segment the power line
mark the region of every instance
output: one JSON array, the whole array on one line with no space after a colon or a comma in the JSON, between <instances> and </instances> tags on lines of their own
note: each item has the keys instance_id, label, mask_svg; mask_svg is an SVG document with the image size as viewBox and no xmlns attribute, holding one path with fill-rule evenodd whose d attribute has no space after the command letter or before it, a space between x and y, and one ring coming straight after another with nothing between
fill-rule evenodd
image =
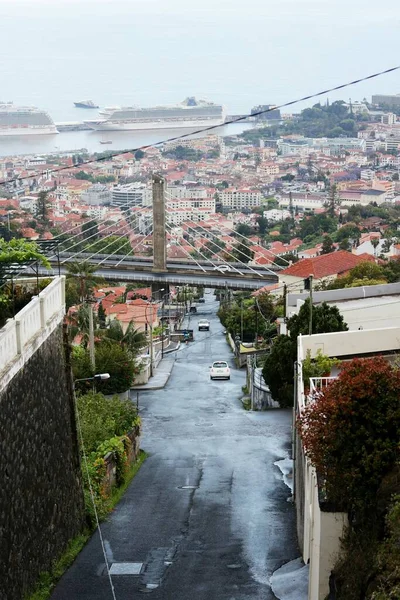
<instances>
[{"instance_id":1,"label":"power line","mask_svg":"<svg viewBox=\"0 0 400 600\"><path fill-rule=\"evenodd\" d=\"M43 171L32 175L21 177L17 177L7 180L0 181L0 185L3 185L32 178L76 168L95 163L103 162L128 153L134 153L140 150L144 150L190 137L199 134L214 130L227 125L241 122L251 117L259 116L275 110L284 108L336 91L352 86L365 81L370 80L395 71L400 70L400 65L345 83L344 83L316 93L315 93L266 109L238 117L229 122L229 124L223 123L217 125L213 125L193 131L175 136L149 144L144 145L131 149L109 154L104 157L99 157L83 161L78 165L60 167L56 169Z\"/></svg>"}]
</instances>

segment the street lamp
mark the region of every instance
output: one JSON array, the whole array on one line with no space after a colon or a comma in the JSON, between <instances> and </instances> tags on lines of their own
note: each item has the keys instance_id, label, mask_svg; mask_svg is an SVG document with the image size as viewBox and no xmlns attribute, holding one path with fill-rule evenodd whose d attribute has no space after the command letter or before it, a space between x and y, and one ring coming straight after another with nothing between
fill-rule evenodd
<instances>
[{"instance_id":1,"label":"street lamp","mask_svg":"<svg viewBox=\"0 0 400 600\"><path fill-rule=\"evenodd\" d=\"M96 374L92 377L85 378L75 379L73 383L74 393L76 388L77 387L75 387L78 382L89 381L93 381L93 387L96 381L104 381L109 379L111 374L107 373L102 373L100 374ZM94 387L93 390L94 392Z\"/></svg>"}]
</instances>

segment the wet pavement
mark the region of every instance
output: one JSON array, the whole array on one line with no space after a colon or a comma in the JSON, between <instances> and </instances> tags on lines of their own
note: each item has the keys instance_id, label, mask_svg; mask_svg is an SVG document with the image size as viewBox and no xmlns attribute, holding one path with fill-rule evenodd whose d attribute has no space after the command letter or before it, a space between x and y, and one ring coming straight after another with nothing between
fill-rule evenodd
<instances>
[{"instance_id":1,"label":"wet pavement","mask_svg":"<svg viewBox=\"0 0 400 600\"><path fill-rule=\"evenodd\" d=\"M291 493L285 482L280 462L289 456L291 413L287 410L276 409L263 413L245 412L240 401L245 380L245 370L236 370L232 354L215 313L218 306L212 294L206 294L206 302L191 319L190 327L194 329L195 340L179 349L171 376L165 388L157 391L140 392L140 406L143 423L142 447L150 454L115 511L101 526L108 558L114 573L138 570L139 574L114 574L112 578L117 600L130 600L148 593L153 600L271 600L275 598L269 584L270 575L285 563L299 556L295 535L295 509L288 499ZM76 561L64 576L51 596L52 600L109 600L112 596L98 534L95 533ZM228 360L232 369L230 381L210 381L208 370L212 362L218 359ZM196 322L206 316L212 324L209 332L197 332Z\"/></svg>"}]
</instances>

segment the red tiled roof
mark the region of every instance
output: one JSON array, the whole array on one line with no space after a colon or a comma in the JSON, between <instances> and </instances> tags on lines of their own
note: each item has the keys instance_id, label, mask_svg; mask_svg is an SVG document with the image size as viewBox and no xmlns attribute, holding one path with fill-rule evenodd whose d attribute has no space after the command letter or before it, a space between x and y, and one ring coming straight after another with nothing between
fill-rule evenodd
<instances>
[{"instance_id":1,"label":"red tiled roof","mask_svg":"<svg viewBox=\"0 0 400 600\"><path fill-rule=\"evenodd\" d=\"M367 261L371 261L375 262L374 258L370 255L364 254L358 256L344 250L301 260L280 272L281 274L304 278L312 275L317 279L329 276L342 274L350 270L360 263Z\"/></svg>"}]
</instances>

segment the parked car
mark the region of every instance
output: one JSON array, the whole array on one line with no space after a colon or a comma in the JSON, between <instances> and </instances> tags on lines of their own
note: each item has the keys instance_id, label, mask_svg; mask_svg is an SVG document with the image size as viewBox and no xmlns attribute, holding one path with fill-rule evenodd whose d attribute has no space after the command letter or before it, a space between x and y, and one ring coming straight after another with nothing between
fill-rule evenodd
<instances>
[{"instance_id":1,"label":"parked car","mask_svg":"<svg viewBox=\"0 0 400 600\"><path fill-rule=\"evenodd\" d=\"M214 271L220 271L221 273L228 272L231 270L230 266L228 265L218 265L214 267Z\"/></svg>"},{"instance_id":2,"label":"parked car","mask_svg":"<svg viewBox=\"0 0 400 600\"><path fill-rule=\"evenodd\" d=\"M230 369L228 363L225 361L215 361L210 368L210 380L219 379L230 379Z\"/></svg>"},{"instance_id":3,"label":"parked car","mask_svg":"<svg viewBox=\"0 0 400 600\"><path fill-rule=\"evenodd\" d=\"M197 302L200 303L205 303L205 298L199 298Z\"/></svg>"},{"instance_id":4,"label":"parked car","mask_svg":"<svg viewBox=\"0 0 400 600\"><path fill-rule=\"evenodd\" d=\"M192 315L193 314L197 313L197 308L193 306L191 306L189 311Z\"/></svg>"},{"instance_id":5,"label":"parked car","mask_svg":"<svg viewBox=\"0 0 400 600\"><path fill-rule=\"evenodd\" d=\"M210 323L208 320L204 319L198 321L198 330L201 331L209 331L210 327Z\"/></svg>"}]
</instances>

